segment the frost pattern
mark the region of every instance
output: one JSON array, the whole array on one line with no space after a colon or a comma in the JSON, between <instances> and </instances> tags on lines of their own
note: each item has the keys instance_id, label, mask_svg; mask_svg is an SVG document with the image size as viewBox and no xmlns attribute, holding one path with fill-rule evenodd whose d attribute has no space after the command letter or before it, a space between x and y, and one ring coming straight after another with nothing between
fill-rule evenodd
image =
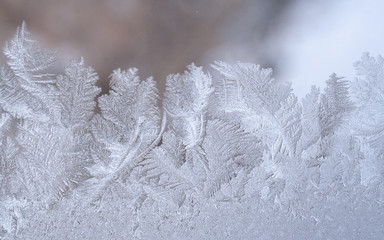
<instances>
[{"instance_id":1,"label":"frost pattern","mask_svg":"<svg viewBox=\"0 0 384 240\"><path fill-rule=\"evenodd\" d=\"M384 200L384 124L384 61L382 57L373 58L366 54L356 65L358 78L351 82L334 74L330 75L324 92L314 86L301 103L293 93L290 84L280 82L272 78L272 71L253 64L216 62L212 66L216 71L212 75L191 63L184 74L168 75L163 100L153 79L139 80L137 69L115 70L111 76L109 93L97 97L101 90L96 85L98 78L92 68L85 66L83 59L71 61L63 75L47 73L55 58L55 54L38 47L23 23L10 43L5 44L4 52L8 60L0 69L0 239L240 239L317 239L338 238L361 239L382 239L384 235L380 222L384 222L383 206ZM101 111L96 111L96 103Z\"/></svg>"}]
</instances>

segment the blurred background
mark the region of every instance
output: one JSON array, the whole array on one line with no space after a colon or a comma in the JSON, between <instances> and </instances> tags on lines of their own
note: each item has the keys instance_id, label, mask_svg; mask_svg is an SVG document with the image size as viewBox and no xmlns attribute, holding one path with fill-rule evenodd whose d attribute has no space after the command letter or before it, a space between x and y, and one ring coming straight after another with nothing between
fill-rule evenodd
<instances>
[{"instance_id":1,"label":"blurred background","mask_svg":"<svg viewBox=\"0 0 384 240\"><path fill-rule=\"evenodd\" d=\"M275 73L274 77L280 80L292 82L294 91L301 97L305 95L313 84L323 87L329 75L334 72L342 76L353 77L353 62L358 60L363 52L370 51L373 55L384 54L383 13L384 1L378 0L353 1L347 0L332 1L326 0L151 0L0 0L0 46L12 38L18 26L25 20L31 33L45 48L58 49L58 66L66 66L70 59L84 56L87 65L92 66L100 76L100 84L106 93L108 86L108 77L115 68L139 67L141 78L153 76L163 90L166 76L171 73L183 72L188 64L192 62L210 71L209 64L215 60L251 62L259 64L263 67L272 67ZM0 61L5 62L4 56L0 54Z\"/></svg>"}]
</instances>

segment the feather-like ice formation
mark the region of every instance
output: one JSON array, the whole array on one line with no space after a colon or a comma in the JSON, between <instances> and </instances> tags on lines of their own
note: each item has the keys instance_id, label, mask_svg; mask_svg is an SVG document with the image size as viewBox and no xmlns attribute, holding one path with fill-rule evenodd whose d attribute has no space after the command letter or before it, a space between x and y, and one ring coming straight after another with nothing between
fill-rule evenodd
<instances>
[{"instance_id":1,"label":"feather-like ice formation","mask_svg":"<svg viewBox=\"0 0 384 240\"><path fill-rule=\"evenodd\" d=\"M272 77L272 70L248 63L231 64L218 62L211 66L219 72L212 75L191 63L183 74L172 74L167 77L166 88L162 100L153 79L139 80L137 69L115 70L111 76L109 93L99 96L100 88L96 86L98 78L93 69L85 66L83 59L71 61L62 74L51 74L49 68L55 60L55 53L38 47L23 23L12 40L3 49L8 61L0 66L0 239L134 239L335 239L383 239L384 231L380 224L384 219L384 166L383 162L384 150L384 61L382 57L373 58L366 54L356 65L358 79L351 81L331 74L324 92L314 86L309 94L301 101L293 94L289 83L279 82Z\"/></svg>"}]
</instances>

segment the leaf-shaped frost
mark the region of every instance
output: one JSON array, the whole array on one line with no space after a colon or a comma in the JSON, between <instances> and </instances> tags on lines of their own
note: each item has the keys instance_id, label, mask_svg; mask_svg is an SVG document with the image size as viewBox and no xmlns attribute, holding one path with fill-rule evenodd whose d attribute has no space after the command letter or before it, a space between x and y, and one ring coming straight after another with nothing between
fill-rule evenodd
<instances>
[{"instance_id":1,"label":"leaf-shaped frost","mask_svg":"<svg viewBox=\"0 0 384 240\"><path fill-rule=\"evenodd\" d=\"M147 156L145 158L139 165L142 166L142 173L145 174L145 179L150 188L153 188L153 191L162 192L163 195L166 195L174 202L179 206L181 206L185 195L184 193L185 191L193 188L193 184L184 176L182 171L174 165L174 161L171 154L167 153L166 150L161 147L157 147ZM182 198L173 198L177 196Z\"/></svg>"},{"instance_id":2,"label":"leaf-shaped frost","mask_svg":"<svg viewBox=\"0 0 384 240\"><path fill-rule=\"evenodd\" d=\"M44 202L49 202L55 198L59 198L75 187L82 181L88 178L89 175L86 168L90 163L89 151L87 151L87 143L92 140L88 136L74 137L71 132L59 125L50 125L25 121L19 128L19 133L16 139L21 150L17 158L18 163L23 174L23 181L30 194L29 198Z\"/></svg>"},{"instance_id":3,"label":"leaf-shaped frost","mask_svg":"<svg viewBox=\"0 0 384 240\"><path fill-rule=\"evenodd\" d=\"M46 51L38 46L37 42L31 38L31 35L26 28L25 22L23 22L21 27L18 28L16 34L14 38L10 43L6 43L4 50L4 53L8 59L8 63L11 68L17 76L29 81L36 80L34 81L43 80L47 76L39 74L39 72L46 69L54 63L55 59L55 52Z\"/></svg>"},{"instance_id":4,"label":"leaf-shaped frost","mask_svg":"<svg viewBox=\"0 0 384 240\"><path fill-rule=\"evenodd\" d=\"M8 65L1 68L0 90L1 94L0 101L2 108L17 118L35 119L39 121L47 121L50 119L57 119L60 112L59 105L56 98L56 90L52 84L55 82L53 74L42 74L41 71L46 69L55 61L55 54L44 50L38 47L36 41L32 40L30 34L26 29L25 22L18 30L14 38L4 49L4 53L8 60Z\"/></svg>"},{"instance_id":5,"label":"leaf-shaped frost","mask_svg":"<svg viewBox=\"0 0 384 240\"><path fill-rule=\"evenodd\" d=\"M168 75L167 80L164 103L165 108L167 112L172 118L170 124L172 129L181 140L186 148L188 158L203 165L207 171L208 166L204 152L201 148L201 144L204 138L205 134L206 114L208 106L208 100L213 91L211 77L203 72L202 67L196 67L193 63L187 67L189 71L185 71L184 74Z\"/></svg>"},{"instance_id":6,"label":"leaf-shaped frost","mask_svg":"<svg viewBox=\"0 0 384 240\"><path fill-rule=\"evenodd\" d=\"M135 167L151 149L155 147L159 141L165 126L165 118L160 130L160 113L158 105L158 93L154 81L150 78L145 81L140 82L137 73L137 69L130 69L126 71L117 70L112 74L111 85L112 89L108 95L104 95L98 98L101 114L96 115L92 122L92 130L96 140L106 146L106 149L110 151L110 160L108 165L95 165L92 171L97 178L102 179L96 185L96 196L99 196L107 185L114 179L119 178L123 172Z\"/></svg>"},{"instance_id":7,"label":"leaf-shaped frost","mask_svg":"<svg viewBox=\"0 0 384 240\"><path fill-rule=\"evenodd\" d=\"M16 118L21 118L42 121L48 121L49 117L49 111L46 105L37 97L32 93L28 91L25 87L21 86L18 80L21 80L16 77L8 66L4 65L0 67L0 105L5 111L9 113Z\"/></svg>"},{"instance_id":8,"label":"leaf-shaped frost","mask_svg":"<svg viewBox=\"0 0 384 240\"><path fill-rule=\"evenodd\" d=\"M206 152L210 171L208 172L204 191L206 196L211 196L221 188L222 184L229 182L233 178L235 178L240 171L244 170L249 173L254 167L260 165L262 152L261 151L260 142L257 138L246 132L238 126L226 122L221 120L209 120L207 124L207 135L204 140L203 147ZM244 187L246 180L245 178L243 184L241 187Z\"/></svg>"},{"instance_id":9,"label":"leaf-shaped frost","mask_svg":"<svg viewBox=\"0 0 384 240\"><path fill-rule=\"evenodd\" d=\"M301 134L301 108L297 103L297 98L291 93L291 89L289 84L278 82L270 76L272 75L272 69L261 69L259 65L243 63L239 63L231 65L223 62L216 62L212 67L216 69L228 79L227 81L235 81L237 88L236 95L241 95L247 107L240 106L240 108L246 109L247 114L243 117L244 121L248 121L250 125L255 125L254 118L250 117L253 115L265 115L274 128L270 130L278 133L274 144L281 145L281 141L291 156L296 155L296 146ZM234 83L230 92L234 93ZM265 110L260 112L260 108ZM226 94L226 91L220 94Z\"/></svg>"},{"instance_id":10,"label":"leaf-shaped frost","mask_svg":"<svg viewBox=\"0 0 384 240\"><path fill-rule=\"evenodd\" d=\"M97 75L92 68L84 66L84 62L82 58L79 62L73 61L71 63L65 70L66 74L65 76L58 76L56 82L59 93L59 97L61 104L61 121L64 126L73 128L74 129L82 129L92 117L94 113L94 109L96 105L95 99L96 95L100 93L100 88L96 87L95 85L98 79Z\"/></svg>"},{"instance_id":11,"label":"leaf-shaped frost","mask_svg":"<svg viewBox=\"0 0 384 240\"><path fill-rule=\"evenodd\" d=\"M324 137L334 133L337 128L341 125L344 117L348 113L353 109L353 105L349 98L348 85L348 81L336 76L336 74L332 74L327 82L327 86L325 90L325 94L321 94L320 117L321 136Z\"/></svg>"},{"instance_id":12,"label":"leaf-shaped frost","mask_svg":"<svg viewBox=\"0 0 384 240\"><path fill-rule=\"evenodd\" d=\"M291 92L291 88L289 84L277 82L276 80L272 78L272 69L261 69L259 65L247 63L238 63L233 65L218 61L212 67L219 71L223 75L230 80L236 80L238 87L242 86L242 94L246 100L249 107L254 107L261 104L272 116L280 107L281 102L285 100Z\"/></svg>"},{"instance_id":13,"label":"leaf-shaped frost","mask_svg":"<svg viewBox=\"0 0 384 240\"><path fill-rule=\"evenodd\" d=\"M210 111L217 113L221 111L228 113L242 111L246 111L247 107L243 97L243 90L242 86L240 82L234 79L229 79L225 78L225 79L218 80L214 79L215 92L214 93L214 103L218 103L211 107Z\"/></svg>"},{"instance_id":14,"label":"leaf-shaped frost","mask_svg":"<svg viewBox=\"0 0 384 240\"><path fill-rule=\"evenodd\" d=\"M313 85L310 93L306 95L302 102L302 120L303 132L302 137L300 142L301 144L301 151L306 149L317 142L320 137L319 112L320 102L319 104L320 98L320 90Z\"/></svg>"},{"instance_id":15,"label":"leaf-shaped frost","mask_svg":"<svg viewBox=\"0 0 384 240\"><path fill-rule=\"evenodd\" d=\"M175 131L181 136L185 145L189 148L200 144L204 137L205 117L208 105L208 101L210 96L213 91L211 77L203 72L202 67L196 67L193 63L187 67L189 71L185 71L184 74L169 75L167 78L165 97L164 104L167 111L177 122L173 125L182 126L183 127L175 127Z\"/></svg>"},{"instance_id":16,"label":"leaf-shaped frost","mask_svg":"<svg viewBox=\"0 0 384 240\"><path fill-rule=\"evenodd\" d=\"M276 121L281 128L283 139L287 146L290 156L296 156L296 147L299 140L301 136L302 131L301 120L301 108L297 102L297 97L292 94L290 94L287 99L282 102L280 107L276 113L275 118Z\"/></svg>"}]
</instances>

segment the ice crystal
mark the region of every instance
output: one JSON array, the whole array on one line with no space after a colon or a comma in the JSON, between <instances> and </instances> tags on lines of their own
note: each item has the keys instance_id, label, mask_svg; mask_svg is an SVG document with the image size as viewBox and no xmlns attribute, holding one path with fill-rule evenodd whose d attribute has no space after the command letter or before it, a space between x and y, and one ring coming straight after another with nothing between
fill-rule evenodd
<instances>
[{"instance_id":1,"label":"ice crystal","mask_svg":"<svg viewBox=\"0 0 384 240\"><path fill-rule=\"evenodd\" d=\"M154 79L139 80L137 69L115 70L111 76L109 93L97 97L101 90L96 85L98 77L91 67L86 67L83 59L70 62L63 75L47 73L55 58L55 54L38 47L23 23L13 40L5 45L4 52L8 60L0 69L0 239L7 239L172 239L338 239L384 239L384 231L381 226L384 221L384 166L383 162L384 150L384 62L382 57L373 58L366 54L356 65L359 77L352 82L332 74L323 93L315 85L301 103L293 93L290 84L277 81L272 76L272 70L248 63L231 64L216 62L212 67L217 71L212 75L191 63L184 73L168 75L163 99L161 100ZM97 103L100 111L95 110Z\"/></svg>"}]
</instances>

